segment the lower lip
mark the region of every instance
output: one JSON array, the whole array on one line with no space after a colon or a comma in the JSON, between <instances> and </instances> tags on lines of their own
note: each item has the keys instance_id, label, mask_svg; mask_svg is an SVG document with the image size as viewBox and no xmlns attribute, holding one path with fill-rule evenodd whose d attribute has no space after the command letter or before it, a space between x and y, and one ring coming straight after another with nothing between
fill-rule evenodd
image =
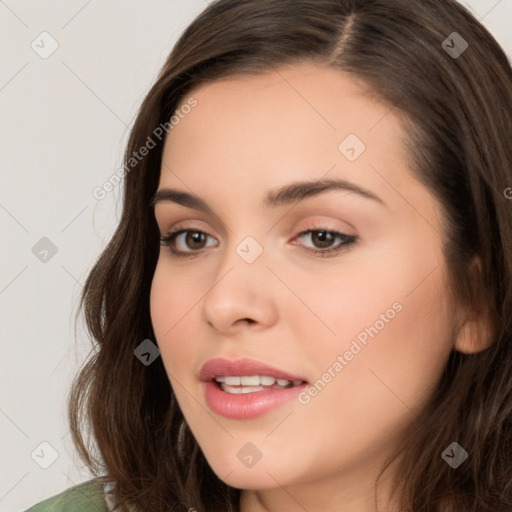
<instances>
[{"instance_id":1,"label":"lower lip","mask_svg":"<svg viewBox=\"0 0 512 512\"><path fill-rule=\"evenodd\" d=\"M286 402L296 397L308 384L303 384L290 388L259 391L242 394L234 394L222 391L215 381L203 382L205 397L208 405L214 412L222 416L233 419L250 419L262 415L279 407Z\"/></svg>"}]
</instances>

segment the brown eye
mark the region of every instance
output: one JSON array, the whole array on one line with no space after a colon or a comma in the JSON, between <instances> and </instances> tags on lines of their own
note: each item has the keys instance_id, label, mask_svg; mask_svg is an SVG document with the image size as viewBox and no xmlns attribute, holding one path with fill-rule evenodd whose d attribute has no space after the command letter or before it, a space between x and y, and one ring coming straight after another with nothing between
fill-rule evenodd
<instances>
[{"instance_id":1,"label":"brown eye","mask_svg":"<svg viewBox=\"0 0 512 512\"><path fill-rule=\"evenodd\" d=\"M215 240L210 235L198 230L190 230L182 229L170 233L166 236L160 239L162 246L168 246L173 254L180 256L188 256L200 251L212 244L208 244L208 239Z\"/></svg>"},{"instance_id":2,"label":"brown eye","mask_svg":"<svg viewBox=\"0 0 512 512\"><path fill-rule=\"evenodd\" d=\"M184 242L187 247L195 250L203 248L206 241L207 237L204 233L200 232L188 231L185 237Z\"/></svg>"},{"instance_id":3,"label":"brown eye","mask_svg":"<svg viewBox=\"0 0 512 512\"><path fill-rule=\"evenodd\" d=\"M351 235L347 235L336 231L324 229L319 229L315 230L308 230L301 232L298 236L299 239L310 239L312 245L304 244L305 249L308 251L321 256L331 256L355 244L357 237Z\"/></svg>"},{"instance_id":4,"label":"brown eye","mask_svg":"<svg viewBox=\"0 0 512 512\"><path fill-rule=\"evenodd\" d=\"M336 239L332 232L326 231L312 231L311 234L311 239L316 247L321 248L329 248Z\"/></svg>"}]
</instances>

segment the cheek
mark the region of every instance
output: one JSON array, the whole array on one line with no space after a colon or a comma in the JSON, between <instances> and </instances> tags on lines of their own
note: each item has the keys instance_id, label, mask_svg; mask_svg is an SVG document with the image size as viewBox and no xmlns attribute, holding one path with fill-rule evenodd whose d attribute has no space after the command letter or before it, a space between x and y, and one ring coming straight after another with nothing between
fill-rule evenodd
<instances>
[{"instance_id":1,"label":"cheek","mask_svg":"<svg viewBox=\"0 0 512 512\"><path fill-rule=\"evenodd\" d=\"M183 365L176 364L177 361L188 360L187 353L192 350L193 344L189 342L195 338L192 329L194 323L189 320L194 315L202 294L193 284L180 278L179 272L169 270L159 262L156 268L152 283L150 295L150 311L153 328L165 367L168 372L174 375L179 368L183 369Z\"/></svg>"}]
</instances>

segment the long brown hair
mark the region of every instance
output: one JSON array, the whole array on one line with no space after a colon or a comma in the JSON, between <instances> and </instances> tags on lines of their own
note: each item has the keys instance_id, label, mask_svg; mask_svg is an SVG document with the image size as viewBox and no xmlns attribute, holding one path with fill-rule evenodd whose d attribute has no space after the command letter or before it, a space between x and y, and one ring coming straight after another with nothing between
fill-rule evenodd
<instances>
[{"instance_id":1,"label":"long brown hair","mask_svg":"<svg viewBox=\"0 0 512 512\"><path fill-rule=\"evenodd\" d=\"M407 150L412 171L442 203L445 225L445 256L456 297L479 310L486 309L496 325L492 346L473 355L452 351L441 381L428 406L414 422L400 450L404 456L395 485L403 512L494 512L512 509L512 206L505 193L512 184L512 71L506 56L491 34L463 7L453 0L218 0L205 9L182 34L140 108L125 152L124 199L122 217L113 237L90 272L84 288L80 308L97 350L81 369L68 399L72 437L83 460L95 474L104 474L103 481L115 481L118 502L139 511L175 511L222 512L239 510L240 490L225 485L211 470L183 418L160 358L147 367L134 356L134 349L145 339L155 340L149 309L149 292L159 252L159 233L151 203L159 182L164 137L154 138L154 129L166 124L192 88L227 76L269 71L280 66L307 60L332 66L364 81L378 97L404 115L407 125ZM440 455L455 440L470 454L466 462L453 470ZM146 156L135 163L131 158L150 138L156 143ZM468 264L476 254L481 258L481 272L472 278ZM460 35L468 44L460 56L450 52Z\"/></svg>"}]
</instances>

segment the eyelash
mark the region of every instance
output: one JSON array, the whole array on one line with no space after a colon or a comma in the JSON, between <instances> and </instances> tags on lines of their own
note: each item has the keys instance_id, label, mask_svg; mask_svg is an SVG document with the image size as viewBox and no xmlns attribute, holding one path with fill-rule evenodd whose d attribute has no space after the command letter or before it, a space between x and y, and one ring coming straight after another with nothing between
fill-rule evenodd
<instances>
[{"instance_id":1,"label":"eyelash","mask_svg":"<svg viewBox=\"0 0 512 512\"><path fill-rule=\"evenodd\" d=\"M336 246L325 249L316 249L306 248L306 251L318 256L325 257L335 255L340 252L349 248L356 243L357 237L338 232L338 231L322 228L310 229L303 231L297 235L297 239L308 234L323 232L333 235L335 239L343 241ZM209 235L203 231L191 229L179 229L169 232L167 235L160 238L161 245L168 247L173 255L180 258L189 258L198 255L201 251L201 249L190 252L178 251L172 245L179 234L188 233L199 233L207 236L208 238Z\"/></svg>"}]
</instances>

